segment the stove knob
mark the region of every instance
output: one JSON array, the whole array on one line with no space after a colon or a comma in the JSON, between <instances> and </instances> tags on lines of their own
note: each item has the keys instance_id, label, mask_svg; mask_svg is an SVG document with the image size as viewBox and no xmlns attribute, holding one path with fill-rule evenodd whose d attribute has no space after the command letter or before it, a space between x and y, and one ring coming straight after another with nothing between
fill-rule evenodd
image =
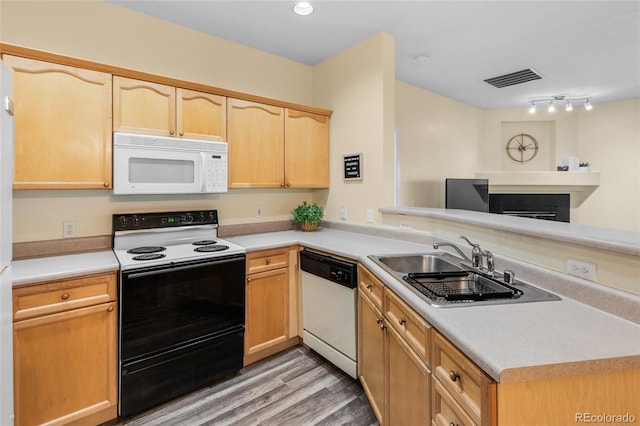
<instances>
[{"instance_id":1,"label":"stove knob","mask_svg":"<svg viewBox=\"0 0 640 426\"><path fill-rule=\"evenodd\" d=\"M133 217L133 226L138 226L140 221L138 217Z\"/></svg>"},{"instance_id":2,"label":"stove knob","mask_svg":"<svg viewBox=\"0 0 640 426\"><path fill-rule=\"evenodd\" d=\"M201 223L205 222L205 216L203 212L202 211L199 215L199 222Z\"/></svg>"},{"instance_id":3,"label":"stove knob","mask_svg":"<svg viewBox=\"0 0 640 426\"><path fill-rule=\"evenodd\" d=\"M344 273L341 271L337 271L335 275L337 280L339 281L343 281L344 277Z\"/></svg>"},{"instance_id":4,"label":"stove knob","mask_svg":"<svg viewBox=\"0 0 640 426\"><path fill-rule=\"evenodd\" d=\"M191 223L193 221L193 217L191 213L187 213L185 216L185 220L187 223Z\"/></svg>"},{"instance_id":5,"label":"stove knob","mask_svg":"<svg viewBox=\"0 0 640 426\"><path fill-rule=\"evenodd\" d=\"M126 216L122 216L118 218L118 222L119 226L123 228L126 227L127 223L127 219Z\"/></svg>"}]
</instances>

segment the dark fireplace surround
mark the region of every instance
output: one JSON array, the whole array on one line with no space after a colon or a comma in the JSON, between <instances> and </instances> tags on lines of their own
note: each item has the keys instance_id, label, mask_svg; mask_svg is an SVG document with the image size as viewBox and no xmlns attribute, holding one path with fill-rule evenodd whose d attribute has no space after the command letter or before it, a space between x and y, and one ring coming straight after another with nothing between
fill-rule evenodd
<instances>
[{"instance_id":1,"label":"dark fireplace surround","mask_svg":"<svg viewBox=\"0 0 640 426\"><path fill-rule=\"evenodd\" d=\"M513 216L525 217L562 222L570 223L570 194L532 194L522 193L518 194L498 193L491 193L489 196L489 212Z\"/></svg>"}]
</instances>

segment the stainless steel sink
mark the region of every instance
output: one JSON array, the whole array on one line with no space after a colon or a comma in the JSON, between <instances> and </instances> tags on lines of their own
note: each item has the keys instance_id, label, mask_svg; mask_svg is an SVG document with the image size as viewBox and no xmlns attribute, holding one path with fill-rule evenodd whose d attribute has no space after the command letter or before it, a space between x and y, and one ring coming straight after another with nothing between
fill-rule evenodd
<instances>
[{"instance_id":1,"label":"stainless steel sink","mask_svg":"<svg viewBox=\"0 0 640 426\"><path fill-rule=\"evenodd\" d=\"M439 274L463 272L462 268L451 262L444 259L444 254L417 254L413 255L401 255L375 256L371 257L375 262L380 263L394 271L404 273L428 273Z\"/></svg>"},{"instance_id":2,"label":"stainless steel sink","mask_svg":"<svg viewBox=\"0 0 640 426\"><path fill-rule=\"evenodd\" d=\"M481 272L468 266L460 259L448 253L438 252L434 253L386 255L373 255L367 256L375 263L427 302L436 307L447 307L544 301L561 300L557 296L518 280L513 284L507 284L500 278L501 274L497 273L493 275Z\"/></svg>"}]
</instances>

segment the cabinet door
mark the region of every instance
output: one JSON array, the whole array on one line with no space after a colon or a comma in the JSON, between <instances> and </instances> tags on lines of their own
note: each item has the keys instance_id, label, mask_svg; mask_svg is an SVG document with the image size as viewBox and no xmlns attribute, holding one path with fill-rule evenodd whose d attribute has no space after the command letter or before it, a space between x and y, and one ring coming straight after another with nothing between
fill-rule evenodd
<instances>
[{"instance_id":1,"label":"cabinet door","mask_svg":"<svg viewBox=\"0 0 640 426\"><path fill-rule=\"evenodd\" d=\"M286 109L285 122L285 183L287 187L302 188L325 188L329 186L329 120L327 116L290 109Z\"/></svg>"},{"instance_id":2,"label":"cabinet door","mask_svg":"<svg viewBox=\"0 0 640 426\"><path fill-rule=\"evenodd\" d=\"M116 406L116 346L116 321L115 302L98 305L16 322L14 324L14 363L15 425L29 425L46 423L55 424L67 423Z\"/></svg>"},{"instance_id":3,"label":"cabinet door","mask_svg":"<svg viewBox=\"0 0 640 426\"><path fill-rule=\"evenodd\" d=\"M226 141L226 97L186 89L178 88L176 92L176 99L177 103L176 108L177 131L179 137L217 141Z\"/></svg>"},{"instance_id":4,"label":"cabinet door","mask_svg":"<svg viewBox=\"0 0 640 426\"><path fill-rule=\"evenodd\" d=\"M386 334L387 338L387 367L386 371L387 419L386 425L428 425L431 420L430 374L426 366L397 332L393 328L389 327Z\"/></svg>"},{"instance_id":5,"label":"cabinet door","mask_svg":"<svg viewBox=\"0 0 640 426\"><path fill-rule=\"evenodd\" d=\"M383 425L385 410L384 385L385 377L384 373L385 363L384 338L384 324L382 315L361 289L358 292L358 374L373 411L379 422Z\"/></svg>"},{"instance_id":6,"label":"cabinet door","mask_svg":"<svg viewBox=\"0 0 640 426\"><path fill-rule=\"evenodd\" d=\"M245 356L255 353L275 345L285 342L288 338L289 268L284 268L260 273L252 274L247 277L245 339Z\"/></svg>"},{"instance_id":7,"label":"cabinet door","mask_svg":"<svg viewBox=\"0 0 640 426\"><path fill-rule=\"evenodd\" d=\"M114 118L113 127L114 131L148 134L162 136L173 136L176 132L175 114L176 98L174 87L117 76L113 76L113 110Z\"/></svg>"},{"instance_id":8,"label":"cabinet door","mask_svg":"<svg viewBox=\"0 0 640 426\"><path fill-rule=\"evenodd\" d=\"M15 125L15 152L14 189L111 188L111 149L112 113L111 101L112 79L109 74L5 55L3 59L13 70L13 82Z\"/></svg>"},{"instance_id":9,"label":"cabinet door","mask_svg":"<svg viewBox=\"0 0 640 426\"><path fill-rule=\"evenodd\" d=\"M227 109L227 123L229 159L229 171L228 184L230 188L275 188L284 187L284 108L258 103L229 98Z\"/></svg>"}]
</instances>

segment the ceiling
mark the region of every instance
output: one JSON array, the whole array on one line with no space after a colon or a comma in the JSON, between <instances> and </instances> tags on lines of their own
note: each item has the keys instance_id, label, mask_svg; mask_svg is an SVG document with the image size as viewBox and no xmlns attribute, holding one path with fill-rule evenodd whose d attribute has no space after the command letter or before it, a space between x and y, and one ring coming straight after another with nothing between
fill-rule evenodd
<instances>
[{"instance_id":1,"label":"ceiling","mask_svg":"<svg viewBox=\"0 0 640 426\"><path fill-rule=\"evenodd\" d=\"M133 10L302 63L314 65L379 32L387 32L395 37L395 65L396 79L480 108L525 108L529 99L557 95L576 97L590 96L594 104L640 96L640 1L370 1L310 0L315 9L312 15L298 16L293 13L294 0L264 1L114 0L110 2ZM498 89L485 83L485 79L521 70L532 67L543 79Z\"/></svg>"}]
</instances>

